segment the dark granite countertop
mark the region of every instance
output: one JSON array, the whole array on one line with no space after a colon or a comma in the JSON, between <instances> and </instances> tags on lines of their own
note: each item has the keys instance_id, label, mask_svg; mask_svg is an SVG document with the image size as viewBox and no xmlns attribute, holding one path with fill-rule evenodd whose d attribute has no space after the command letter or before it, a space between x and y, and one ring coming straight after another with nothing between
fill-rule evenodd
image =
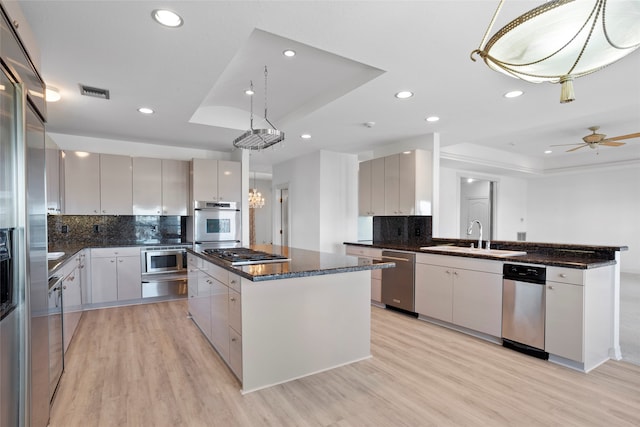
<instances>
[{"instance_id":1,"label":"dark granite countertop","mask_svg":"<svg viewBox=\"0 0 640 427\"><path fill-rule=\"evenodd\" d=\"M63 256L55 260L48 260L48 276L51 277L70 259L74 257L77 253L86 248L130 247L138 247L179 246L187 248L191 247L193 243L187 242L183 242L173 239L166 241L134 241L128 240L116 241L112 241L107 244L93 244L66 242L63 244L50 244L48 247L48 252L64 252Z\"/></svg>"},{"instance_id":2,"label":"dark granite countertop","mask_svg":"<svg viewBox=\"0 0 640 427\"><path fill-rule=\"evenodd\" d=\"M344 244L383 249L390 249L453 256L500 260L506 262L515 262L581 269L591 269L616 264L615 257L615 252L628 250L628 246L607 246L567 244L507 241L495 241L491 243L492 249L526 251L526 255L503 257L492 256L488 253L445 253L436 250L420 249L423 247L444 245L463 246L467 247L472 243L477 243L478 240L433 238L428 244L414 245L398 243L382 243L370 241L344 242Z\"/></svg>"},{"instance_id":3,"label":"dark granite countertop","mask_svg":"<svg viewBox=\"0 0 640 427\"><path fill-rule=\"evenodd\" d=\"M188 248L187 252L220 266L231 272L255 282L273 280L333 274L358 271L380 269L395 267L395 263L389 262L382 262L371 264L365 260L357 257L331 253L327 253L274 245L250 245L251 249L282 255L292 259L287 262L271 263L237 266L231 266L215 258Z\"/></svg>"}]
</instances>

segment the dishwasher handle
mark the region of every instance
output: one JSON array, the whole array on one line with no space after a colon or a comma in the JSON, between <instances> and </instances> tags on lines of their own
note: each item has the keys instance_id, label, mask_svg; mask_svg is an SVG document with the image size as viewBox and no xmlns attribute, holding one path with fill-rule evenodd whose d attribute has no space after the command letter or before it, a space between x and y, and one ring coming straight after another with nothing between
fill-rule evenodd
<instances>
[{"instance_id":1,"label":"dishwasher handle","mask_svg":"<svg viewBox=\"0 0 640 427\"><path fill-rule=\"evenodd\" d=\"M383 261L388 260L399 261L408 262L412 262L412 260L404 258L388 256L382 256L382 259Z\"/></svg>"}]
</instances>

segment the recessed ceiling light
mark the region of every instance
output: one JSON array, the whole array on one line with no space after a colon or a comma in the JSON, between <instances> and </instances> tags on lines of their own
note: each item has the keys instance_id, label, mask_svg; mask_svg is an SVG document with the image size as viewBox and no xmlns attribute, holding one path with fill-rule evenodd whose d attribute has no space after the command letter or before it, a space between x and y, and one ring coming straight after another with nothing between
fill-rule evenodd
<instances>
[{"instance_id":1,"label":"recessed ceiling light","mask_svg":"<svg viewBox=\"0 0 640 427\"><path fill-rule=\"evenodd\" d=\"M413 92L407 91L401 91L395 94L395 96L396 98L401 99L407 99L413 96L414 95Z\"/></svg>"},{"instance_id":2,"label":"recessed ceiling light","mask_svg":"<svg viewBox=\"0 0 640 427\"><path fill-rule=\"evenodd\" d=\"M503 96L506 98L515 98L520 96L524 94L524 92L520 90L516 90L505 93Z\"/></svg>"},{"instance_id":3,"label":"recessed ceiling light","mask_svg":"<svg viewBox=\"0 0 640 427\"><path fill-rule=\"evenodd\" d=\"M303 139L310 139L311 137L311 135L309 134L302 134L300 137Z\"/></svg>"},{"instance_id":4,"label":"recessed ceiling light","mask_svg":"<svg viewBox=\"0 0 640 427\"><path fill-rule=\"evenodd\" d=\"M411 154L411 151L404 151L403 154Z\"/></svg>"},{"instance_id":5,"label":"recessed ceiling light","mask_svg":"<svg viewBox=\"0 0 640 427\"><path fill-rule=\"evenodd\" d=\"M173 28L181 26L183 24L183 20L179 15L172 11L164 9L157 9L152 12L152 16L155 21L164 26Z\"/></svg>"},{"instance_id":6,"label":"recessed ceiling light","mask_svg":"<svg viewBox=\"0 0 640 427\"><path fill-rule=\"evenodd\" d=\"M48 102L56 102L60 100L61 96L57 88L49 86L46 87L45 96L45 100Z\"/></svg>"},{"instance_id":7,"label":"recessed ceiling light","mask_svg":"<svg viewBox=\"0 0 640 427\"><path fill-rule=\"evenodd\" d=\"M139 109L138 107L138 112L149 115L154 113L154 110L150 108L146 107L140 107Z\"/></svg>"},{"instance_id":8,"label":"recessed ceiling light","mask_svg":"<svg viewBox=\"0 0 640 427\"><path fill-rule=\"evenodd\" d=\"M283 50L283 55L287 57L292 57L296 55L296 52L294 50L288 49L284 51Z\"/></svg>"},{"instance_id":9,"label":"recessed ceiling light","mask_svg":"<svg viewBox=\"0 0 640 427\"><path fill-rule=\"evenodd\" d=\"M544 154L550 154L554 151L550 150L546 150L545 149Z\"/></svg>"},{"instance_id":10,"label":"recessed ceiling light","mask_svg":"<svg viewBox=\"0 0 640 427\"><path fill-rule=\"evenodd\" d=\"M441 119L437 116L430 116L425 119L428 122L436 122L440 120Z\"/></svg>"}]
</instances>

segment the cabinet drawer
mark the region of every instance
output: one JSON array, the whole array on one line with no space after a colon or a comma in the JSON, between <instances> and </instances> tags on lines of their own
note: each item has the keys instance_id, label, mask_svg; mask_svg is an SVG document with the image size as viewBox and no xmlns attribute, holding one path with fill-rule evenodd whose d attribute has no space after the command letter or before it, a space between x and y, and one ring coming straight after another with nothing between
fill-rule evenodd
<instances>
[{"instance_id":1,"label":"cabinet drawer","mask_svg":"<svg viewBox=\"0 0 640 427\"><path fill-rule=\"evenodd\" d=\"M91 256L95 258L106 258L110 257L131 256L140 256L140 247L118 247L114 248L95 248L91 249Z\"/></svg>"},{"instance_id":2,"label":"cabinet drawer","mask_svg":"<svg viewBox=\"0 0 640 427\"><path fill-rule=\"evenodd\" d=\"M583 270L579 269L566 268L560 267L547 267L546 276L546 280L556 282L574 284L579 285L583 285Z\"/></svg>"},{"instance_id":3,"label":"cabinet drawer","mask_svg":"<svg viewBox=\"0 0 640 427\"><path fill-rule=\"evenodd\" d=\"M209 267L208 273L220 282L228 286L229 282L229 274L228 270L214 264L210 264Z\"/></svg>"},{"instance_id":4,"label":"cabinet drawer","mask_svg":"<svg viewBox=\"0 0 640 427\"><path fill-rule=\"evenodd\" d=\"M234 329L240 333L242 329L242 325L241 300L241 294L237 292L232 289L229 289L229 325Z\"/></svg>"},{"instance_id":5,"label":"cabinet drawer","mask_svg":"<svg viewBox=\"0 0 640 427\"><path fill-rule=\"evenodd\" d=\"M229 271L228 276L229 281L228 285L230 288L239 293L241 293L241 277L237 275L230 272Z\"/></svg>"}]
</instances>

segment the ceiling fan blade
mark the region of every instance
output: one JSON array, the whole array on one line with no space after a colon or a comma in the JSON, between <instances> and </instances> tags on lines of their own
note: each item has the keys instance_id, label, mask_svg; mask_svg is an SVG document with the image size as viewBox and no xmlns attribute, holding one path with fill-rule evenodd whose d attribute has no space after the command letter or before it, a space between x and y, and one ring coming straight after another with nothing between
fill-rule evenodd
<instances>
[{"instance_id":1,"label":"ceiling fan blade","mask_svg":"<svg viewBox=\"0 0 640 427\"><path fill-rule=\"evenodd\" d=\"M600 143L599 144L599 145L606 146L616 147L621 146L627 144L623 142L606 141L606 140Z\"/></svg>"},{"instance_id":2,"label":"ceiling fan blade","mask_svg":"<svg viewBox=\"0 0 640 427\"><path fill-rule=\"evenodd\" d=\"M550 145L550 147L563 146L570 146L581 145L584 143L574 143L570 144L560 144Z\"/></svg>"},{"instance_id":3,"label":"ceiling fan blade","mask_svg":"<svg viewBox=\"0 0 640 427\"><path fill-rule=\"evenodd\" d=\"M589 146L589 144L584 143L577 147L566 151L566 152L570 152L575 151L581 148L583 148Z\"/></svg>"},{"instance_id":4,"label":"ceiling fan blade","mask_svg":"<svg viewBox=\"0 0 640 427\"><path fill-rule=\"evenodd\" d=\"M603 142L607 142L620 140L627 139L636 138L640 138L640 132L639 132L637 133L636 133L625 135L608 138L607 138L600 142L602 143Z\"/></svg>"}]
</instances>

